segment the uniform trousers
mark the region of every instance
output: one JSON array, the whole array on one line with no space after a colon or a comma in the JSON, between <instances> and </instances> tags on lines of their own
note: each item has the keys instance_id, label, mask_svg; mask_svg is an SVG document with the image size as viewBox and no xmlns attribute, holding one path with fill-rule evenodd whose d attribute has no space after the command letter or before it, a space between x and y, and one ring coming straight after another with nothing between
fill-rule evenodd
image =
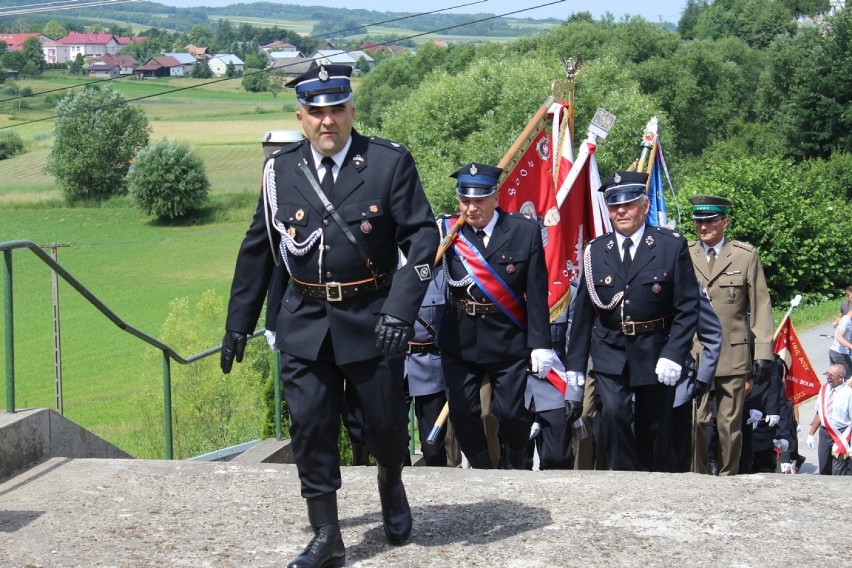
<instances>
[{"instance_id":1,"label":"uniform trousers","mask_svg":"<svg viewBox=\"0 0 852 568\"><path fill-rule=\"evenodd\" d=\"M743 441L741 429L745 394L745 375L716 377L714 382L715 388L716 416L718 435L718 457L719 475L734 475L738 473ZM701 399L698 410L698 424L695 453L695 471L699 473L708 473L707 461L709 442L706 429L712 418L712 411L709 399L712 393L706 393Z\"/></svg>"},{"instance_id":2,"label":"uniform trousers","mask_svg":"<svg viewBox=\"0 0 852 568\"><path fill-rule=\"evenodd\" d=\"M672 445L673 451L673 472L684 473L691 471L693 453L692 449L693 443L693 438L696 434L693 416L696 407L691 399L683 404L674 408L673 413Z\"/></svg>"},{"instance_id":3,"label":"uniform trousers","mask_svg":"<svg viewBox=\"0 0 852 568\"><path fill-rule=\"evenodd\" d=\"M442 352L442 365L447 386L451 421L463 452L468 456L475 456L490 450L483 423L480 393L483 378L487 372L490 381L492 394L491 401L491 412L498 421L501 441L507 444L512 451L523 452L527 444L532 419L524 405L528 358L495 363L479 363L462 360Z\"/></svg>"},{"instance_id":4,"label":"uniform trousers","mask_svg":"<svg viewBox=\"0 0 852 568\"><path fill-rule=\"evenodd\" d=\"M311 498L335 492L341 485L338 437L344 405L344 381L348 380L357 396L364 420L365 437L371 453L379 464L390 467L402 465L407 454L407 411L404 401L403 383L398 372L392 370L391 359L380 357L342 365L335 362L330 336L326 335L315 362L284 353L280 357L284 391L291 418L290 432L295 461L301 482L301 493L304 498Z\"/></svg>"},{"instance_id":5,"label":"uniform trousers","mask_svg":"<svg viewBox=\"0 0 852 568\"><path fill-rule=\"evenodd\" d=\"M447 426L441 428L436 439L433 444L429 444L427 439L446 401L446 396L444 392L440 392L427 395L414 396L414 406L418 427L422 454L426 466L446 467L449 463L447 449L445 445L447 434Z\"/></svg>"},{"instance_id":6,"label":"uniform trousers","mask_svg":"<svg viewBox=\"0 0 852 568\"><path fill-rule=\"evenodd\" d=\"M836 457L832 457L832 475L837 476L848 476L852 475L852 458L846 457L847 458Z\"/></svg>"},{"instance_id":7,"label":"uniform trousers","mask_svg":"<svg viewBox=\"0 0 852 568\"><path fill-rule=\"evenodd\" d=\"M579 439L572 439L572 444L574 456L574 470L609 470L609 462L599 418L599 398L595 385L595 376L593 372L589 372L585 379L583 406L581 418L587 433L586 437Z\"/></svg>"},{"instance_id":8,"label":"uniform trousers","mask_svg":"<svg viewBox=\"0 0 852 568\"><path fill-rule=\"evenodd\" d=\"M613 470L671 472L673 462L672 443L672 411L676 387L659 384L634 387L629 387L627 375L612 375L596 372L596 387L602 403L601 418L611 466Z\"/></svg>"},{"instance_id":9,"label":"uniform trousers","mask_svg":"<svg viewBox=\"0 0 852 568\"><path fill-rule=\"evenodd\" d=\"M535 445L539 455L539 470L558 469L568 469L572 467L571 436L571 425L567 423L565 409L555 409L536 413L536 420L541 424L541 432L535 439ZM533 378L528 380L537 380Z\"/></svg>"},{"instance_id":10,"label":"uniform trousers","mask_svg":"<svg viewBox=\"0 0 852 568\"><path fill-rule=\"evenodd\" d=\"M819 428L818 453L818 467L820 475L833 475L833 466L832 447L834 442L826 429L821 425Z\"/></svg>"}]
</instances>

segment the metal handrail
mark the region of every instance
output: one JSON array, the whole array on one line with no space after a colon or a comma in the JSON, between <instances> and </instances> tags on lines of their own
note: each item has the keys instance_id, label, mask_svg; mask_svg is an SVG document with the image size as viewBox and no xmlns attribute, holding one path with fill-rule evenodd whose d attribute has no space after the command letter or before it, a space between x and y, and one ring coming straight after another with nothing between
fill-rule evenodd
<instances>
[{"instance_id":1,"label":"metal handrail","mask_svg":"<svg viewBox=\"0 0 852 568\"><path fill-rule=\"evenodd\" d=\"M14 330L12 276L12 251L16 249L29 249L119 328L163 352L165 437L167 459L173 459L173 444L170 365L172 359L181 364L187 365L221 351L222 345L216 346L186 357L182 356L168 345L128 324L102 302L80 282L49 255L37 243L27 240L0 241L0 249L4 255L4 270L3 281L4 291L6 374L6 412L15 413L14 356ZM275 389L275 404L276 438L281 439L281 403L280 382L276 368ZM263 329L255 331L248 339L253 339L263 335Z\"/></svg>"}]
</instances>

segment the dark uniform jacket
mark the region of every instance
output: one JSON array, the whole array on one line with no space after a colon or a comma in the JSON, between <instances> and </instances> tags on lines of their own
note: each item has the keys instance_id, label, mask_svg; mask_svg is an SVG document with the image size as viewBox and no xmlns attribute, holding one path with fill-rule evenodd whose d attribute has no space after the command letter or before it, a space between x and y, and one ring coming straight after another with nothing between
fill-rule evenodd
<instances>
[{"instance_id":1,"label":"dark uniform jacket","mask_svg":"<svg viewBox=\"0 0 852 568\"><path fill-rule=\"evenodd\" d=\"M566 370L586 372L589 348L595 372L616 376L622 375L630 365L628 379L630 387L659 384L655 368L660 356L682 365L690 351L699 313L699 291L685 239L679 234L664 228L646 225L641 242L637 244L630 272L625 274L615 234L611 233L593 240L589 245L591 254L591 276L584 269L578 291L568 347ZM665 327L634 335L624 335L621 322L647 322L666 317ZM587 278L592 278L594 287L603 305L608 305L618 292L624 292L623 299L610 310L600 309L593 304L587 286Z\"/></svg>"},{"instance_id":2,"label":"dark uniform jacket","mask_svg":"<svg viewBox=\"0 0 852 568\"><path fill-rule=\"evenodd\" d=\"M481 363L512 361L528 357L531 349L551 347L547 293L547 275L539 224L518 213L510 213L497 209L499 216L487 248L483 249L473 228L466 224L462 229L463 234L481 250L486 261L518 297L526 298L527 330L523 330L503 313L469 316L461 313L452 303L453 298L460 297L483 303L492 301L474 284L469 295L466 288L450 287L446 314L439 335L439 343L442 353L447 353L459 359ZM444 257L452 280L461 280L468 272L454 249L450 247Z\"/></svg>"},{"instance_id":3,"label":"dark uniform jacket","mask_svg":"<svg viewBox=\"0 0 852 568\"><path fill-rule=\"evenodd\" d=\"M283 294L276 324L276 346L283 352L314 361L326 334L330 333L336 363L343 364L381 356L375 345L374 328L382 312L413 323L429 282L439 238L432 211L423 192L413 158L405 148L388 140L364 137L353 131L351 145L338 174L330 200L371 260L377 274L393 274L392 285L370 293L335 301L304 298L289 284ZM317 229L322 229L322 237L304 255L286 254L292 278L306 283L353 282L373 277L361 256L326 210L299 165L303 164L317 178L308 141L287 145L270 157L274 162L277 210L274 216L296 243L302 243ZM254 218L239 251L231 292L226 330L249 333L254 330L275 266L273 255L279 256L280 233L274 229L268 232L265 218L268 211L261 196ZM398 272L398 246L409 261Z\"/></svg>"},{"instance_id":4,"label":"dark uniform jacket","mask_svg":"<svg viewBox=\"0 0 852 568\"><path fill-rule=\"evenodd\" d=\"M428 330L419 320L415 321L413 342L423 344L434 343L433 347L421 352L408 354L405 359L405 375L408 379L409 392L410 396L424 396L444 392L446 388L437 342L434 332L441 328L441 322L445 313L446 289L444 274L437 268L437 272L428 288L419 312L422 319L432 327L434 331Z\"/></svg>"}]
</instances>

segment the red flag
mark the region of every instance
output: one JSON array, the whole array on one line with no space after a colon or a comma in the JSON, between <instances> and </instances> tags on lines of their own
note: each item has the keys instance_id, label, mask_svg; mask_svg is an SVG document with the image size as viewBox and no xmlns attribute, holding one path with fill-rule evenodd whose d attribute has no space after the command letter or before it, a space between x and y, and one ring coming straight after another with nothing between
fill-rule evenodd
<instances>
[{"instance_id":1,"label":"red flag","mask_svg":"<svg viewBox=\"0 0 852 568\"><path fill-rule=\"evenodd\" d=\"M566 309L570 298L570 281L579 274L582 263L582 252L585 242L607 231L606 216L602 215L599 201L591 187L597 188L600 184L594 159L587 161L562 206L557 208L556 192L571 171L573 151L568 123L568 102L553 103L546 118L541 121L506 169L499 191L499 205L507 211L520 212L538 221L541 229L549 280L549 306L552 320Z\"/></svg>"},{"instance_id":2,"label":"red flag","mask_svg":"<svg viewBox=\"0 0 852 568\"><path fill-rule=\"evenodd\" d=\"M789 372L785 380L785 396L796 405L818 395L821 384L808 359L807 355L801 345L794 329L791 319L786 317L775 339L773 351L787 363Z\"/></svg>"}]
</instances>

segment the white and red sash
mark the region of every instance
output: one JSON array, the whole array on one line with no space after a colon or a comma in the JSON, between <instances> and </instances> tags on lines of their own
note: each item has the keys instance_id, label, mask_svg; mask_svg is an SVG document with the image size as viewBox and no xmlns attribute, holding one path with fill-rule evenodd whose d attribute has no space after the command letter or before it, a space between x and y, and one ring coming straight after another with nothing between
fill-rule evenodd
<instances>
[{"instance_id":1,"label":"white and red sash","mask_svg":"<svg viewBox=\"0 0 852 568\"><path fill-rule=\"evenodd\" d=\"M852 426L848 427L844 436L836 430L831 422L827 406L830 389L830 385L826 384L821 387L819 397L819 401L821 412L821 419L822 425L827 431L838 448L838 454L842 457L846 457L852 455Z\"/></svg>"},{"instance_id":2,"label":"white and red sash","mask_svg":"<svg viewBox=\"0 0 852 568\"><path fill-rule=\"evenodd\" d=\"M459 230L453 243L454 249L473 280L491 301L496 305L521 329L525 331L527 324L527 315L525 302L507 285L487 262L481 252ZM456 216L445 219L446 235L457 220Z\"/></svg>"}]
</instances>

